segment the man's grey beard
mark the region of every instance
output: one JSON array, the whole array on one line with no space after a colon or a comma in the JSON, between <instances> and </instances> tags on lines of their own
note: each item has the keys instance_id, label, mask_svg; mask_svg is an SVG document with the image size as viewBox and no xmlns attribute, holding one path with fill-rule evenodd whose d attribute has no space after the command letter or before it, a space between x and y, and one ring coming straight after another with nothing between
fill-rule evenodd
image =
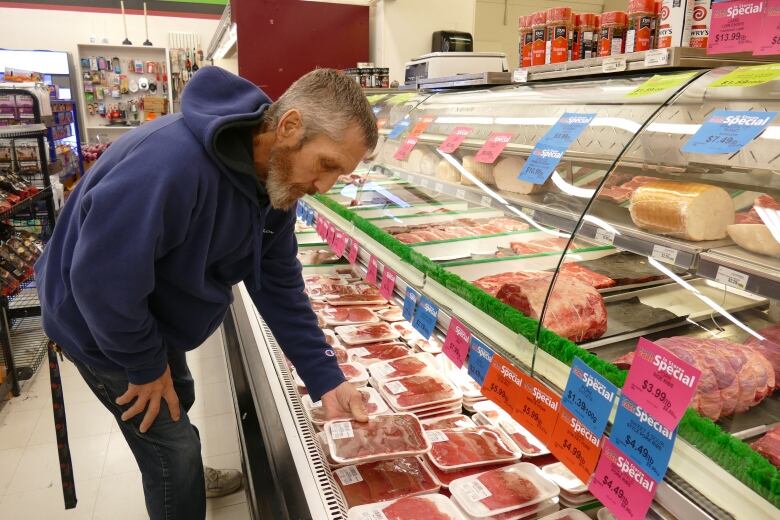
<instances>
[{"instance_id":1,"label":"man's grey beard","mask_svg":"<svg viewBox=\"0 0 780 520\"><path fill-rule=\"evenodd\" d=\"M274 209L283 210L287 210L293 207L299 198L307 194L308 190L303 186L297 184L293 184L289 181L292 176L292 162L290 158L290 154L301 147L294 148L286 147L273 150L269 159L268 172L265 182L265 186L271 204Z\"/></svg>"}]
</instances>

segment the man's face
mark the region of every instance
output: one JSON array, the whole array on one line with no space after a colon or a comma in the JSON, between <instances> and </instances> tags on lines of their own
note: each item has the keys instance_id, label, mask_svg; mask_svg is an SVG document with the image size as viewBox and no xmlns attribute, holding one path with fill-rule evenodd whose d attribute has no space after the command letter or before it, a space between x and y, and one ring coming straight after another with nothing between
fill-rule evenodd
<instances>
[{"instance_id":1,"label":"man's face","mask_svg":"<svg viewBox=\"0 0 780 520\"><path fill-rule=\"evenodd\" d=\"M265 183L272 206L277 209L288 209L294 205L297 200L307 194L324 193L330 190L340 176L352 172L367 152L362 135L356 123L348 127L341 142L337 142L323 134L313 137L301 146L302 132L296 132L288 138L278 139L271 149L268 164L268 173Z\"/></svg>"}]
</instances>

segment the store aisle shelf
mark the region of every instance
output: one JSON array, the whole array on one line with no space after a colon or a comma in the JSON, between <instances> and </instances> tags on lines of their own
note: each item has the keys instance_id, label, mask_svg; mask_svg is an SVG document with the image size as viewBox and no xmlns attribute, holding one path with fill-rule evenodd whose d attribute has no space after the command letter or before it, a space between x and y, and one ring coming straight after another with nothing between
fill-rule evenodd
<instances>
[{"instance_id":1,"label":"store aisle shelf","mask_svg":"<svg viewBox=\"0 0 780 520\"><path fill-rule=\"evenodd\" d=\"M36 202L44 200L50 195L51 187L47 186L32 196L26 198L14 205L8 210L0 212L0 220L11 218L18 214Z\"/></svg>"},{"instance_id":2,"label":"store aisle shelf","mask_svg":"<svg viewBox=\"0 0 780 520\"><path fill-rule=\"evenodd\" d=\"M43 123L36 123L34 124L30 124L6 126L0 126L0 139L13 139L34 138L42 136L46 134L47 128Z\"/></svg>"}]
</instances>

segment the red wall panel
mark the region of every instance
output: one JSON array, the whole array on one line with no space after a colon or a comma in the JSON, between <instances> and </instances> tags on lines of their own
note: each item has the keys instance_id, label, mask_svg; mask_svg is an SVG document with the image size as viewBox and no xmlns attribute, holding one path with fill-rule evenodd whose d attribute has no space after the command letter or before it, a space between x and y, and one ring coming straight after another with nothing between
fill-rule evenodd
<instances>
[{"instance_id":1,"label":"red wall panel","mask_svg":"<svg viewBox=\"0 0 780 520\"><path fill-rule=\"evenodd\" d=\"M237 25L239 74L261 87L266 93L274 99L281 95L292 82L305 73L317 67L347 68L354 67L358 61L368 61L369 35L369 12L368 7L295 0L230 0L233 19Z\"/></svg>"}]
</instances>

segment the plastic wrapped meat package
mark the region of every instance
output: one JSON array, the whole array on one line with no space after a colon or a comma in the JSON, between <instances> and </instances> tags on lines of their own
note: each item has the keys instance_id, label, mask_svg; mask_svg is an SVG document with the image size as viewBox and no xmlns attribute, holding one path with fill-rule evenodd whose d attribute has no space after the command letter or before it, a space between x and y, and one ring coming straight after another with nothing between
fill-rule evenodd
<instances>
[{"instance_id":1,"label":"plastic wrapped meat package","mask_svg":"<svg viewBox=\"0 0 780 520\"><path fill-rule=\"evenodd\" d=\"M565 491L573 495L579 495L587 492L587 486L580 480L561 462L557 462L543 467L542 471L547 478L557 484L560 488L562 492Z\"/></svg>"},{"instance_id":2,"label":"plastic wrapped meat package","mask_svg":"<svg viewBox=\"0 0 780 520\"><path fill-rule=\"evenodd\" d=\"M389 322L395 322L403 320L402 309L397 306L393 305L385 309L376 312L377 316L384 321Z\"/></svg>"},{"instance_id":3,"label":"plastic wrapped meat package","mask_svg":"<svg viewBox=\"0 0 780 520\"><path fill-rule=\"evenodd\" d=\"M559 492L559 487L543 476L539 468L529 463L518 463L513 465L456 480L451 483L449 488L454 500L470 515L478 517L493 516L498 515L534 505L558 496Z\"/></svg>"},{"instance_id":4,"label":"plastic wrapped meat package","mask_svg":"<svg viewBox=\"0 0 780 520\"><path fill-rule=\"evenodd\" d=\"M500 418L498 424L502 431L508 435L521 451L524 457L533 457L545 455L550 453L549 449L539 440L521 425L512 419L504 418Z\"/></svg>"},{"instance_id":5,"label":"plastic wrapped meat package","mask_svg":"<svg viewBox=\"0 0 780 520\"><path fill-rule=\"evenodd\" d=\"M326 341L330 346L340 348L342 347L342 345L334 331L330 329L322 329L325 336Z\"/></svg>"},{"instance_id":6,"label":"plastic wrapped meat package","mask_svg":"<svg viewBox=\"0 0 780 520\"><path fill-rule=\"evenodd\" d=\"M404 357L409 355L410 351L406 345L399 341L382 342L356 345L348 349L348 354L352 360L365 366L370 367L377 363Z\"/></svg>"},{"instance_id":7,"label":"plastic wrapped meat package","mask_svg":"<svg viewBox=\"0 0 780 520\"><path fill-rule=\"evenodd\" d=\"M304 282L307 286L315 284L345 285L348 284L351 277L337 274L305 274L303 276Z\"/></svg>"},{"instance_id":8,"label":"plastic wrapped meat package","mask_svg":"<svg viewBox=\"0 0 780 520\"><path fill-rule=\"evenodd\" d=\"M423 338L418 334L419 337L413 337L409 340L411 345L415 348L416 351L432 354L434 355L442 352L443 342L439 339L433 336L427 340Z\"/></svg>"},{"instance_id":9,"label":"plastic wrapped meat package","mask_svg":"<svg viewBox=\"0 0 780 520\"><path fill-rule=\"evenodd\" d=\"M434 372L429 372L390 380L381 385L380 392L394 409L401 411L428 410L439 408L455 403L459 403L462 399L462 394L454 385L441 374Z\"/></svg>"},{"instance_id":10,"label":"plastic wrapped meat package","mask_svg":"<svg viewBox=\"0 0 780 520\"><path fill-rule=\"evenodd\" d=\"M499 426L501 419L507 419L511 420L511 416L492 401L487 401L487 400L475 404L474 407L477 414L474 417L475 422L480 423L477 419L481 416L486 422L481 424L489 424L495 426Z\"/></svg>"},{"instance_id":11,"label":"plastic wrapped meat package","mask_svg":"<svg viewBox=\"0 0 780 520\"><path fill-rule=\"evenodd\" d=\"M362 423L352 420L347 421L339 420L326 422L324 426L333 460L339 463L360 463L377 460L417 455L429 452L431 445L417 417L411 414L391 414L370 417L368 422Z\"/></svg>"},{"instance_id":12,"label":"plastic wrapped meat package","mask_svg":"<svg viewBox=\"0 0 780 520\"><path fill-rule=\"evenodd\" d=\"M423 353L416 353L385 361L371 365L369 370L372 377L380 384L389 380L418 374L427 371L429 371L435 367L435 360L431 355Z\"/></svg>"},{"instance_id":13,"label":"plastic wrapped meat package","mask_svg":"<svg viewBox=\"0 0 780 520\"><path fill-rule=\"evenodd\" d=\"M337 326L379 322L380 318L375 313L372 309L366 307L352 306L341 306L337 307L328 307L317 312L322 318L326 326L334 327Z\"/></svg>"},{"instance_id":14,"label":"plastic wrapped meat package","mask_svg":"<svg viewBox=\"0 0 780 520\"><path fill-rule=\"evenodd\" d=\"M342 467L334 471L336 481L340 487L348 505L352 507L411 496L437 492L440 488L430 473L417 457L405 457Z\"/></svg>"},{"instance_id":15,"label":"plastic wrapped meat package","mask_svg":"<svg viewBox=\"0 0 780 520\"><path fill-rule=\"evenodd\" d=\"M477 517L470 515L453 499L453 501L459 509L462 515L468 520L539 520L548 516L548 515L557 513L560 507L558 498L555 497L536 504L518 509L509 512L491 516Z\"/></svg>"},{"instance_id":16,"label":"plastic wrapped meat package","mask_svg":"<svg viewBox=\"0 0 780 520\"><path fill-rule=\"evenodd\" d=\"M329 297L364 295L378 294L378 290L374 287L364 283L351 284L343 283L335 283L321 282L319 283L306 285L306 292L311 299L320 301L325 300Z\"/></svg>"},{"instance_id":17,"label":"plastic wrapped meat package","mask_svg":"<svg viewBox=\"0 0 780 520\"><path fill-rule=\"evenodd\" d=\"M335 306L350 305L348 306L371 305L386 304L387 300L381 296L376 288L371 287L371 289L361 293L351 294L329 295L325 296L325 301L329 304Z\"/></svg>"},{"instance_id":18,"label":"plastic wrapped meat package","mask_svg":"<svg viewBox=\"0 0 780 520\"><path fill-rule=\"evenodd\" d=\"M507 441L500 432L490 427L476 427L478 428L443 430L438 430L440 437L437 442L432 442L432 447L428 459L438 468L443 471L450 471L499 463L518 460L521 456L519 451Z\"/></svg>"},{"instance_id":19,"label":"plastic wrapped meat package","mask_svg":"<svg viewBox=\"0 0 780 520\"><path fill-rule=\"evenodd\" d=\"M479 474L491 469L495 469L508 466L515 463L516 461L503 462L489 465L466 468L459 470L445 471L440 469L433 464L427 456L424 460L426 467L434 477L437 484L444 488L448 488L450 483L458 479L468 476Z\"/></svg>"},{"instance_id":20,"label":"plastic wrapped meat package","mask_svg":"<svg viewBox=\"0 0 780 520\"><path fill-rule=\"evenodd\" d=\"M571 508L566 508L549 515L538 519L540 520L591 520L591 517L582 511L577 509Z\"/></svg>"},{"instance_id":21,"label":"plastic wrapped meat package","mask_svg":"<svg viewBox=\"0 0 780 520\"><path fill-rule=\"evenodd\" d=\"M421 421L423 428L427 430L456 429L463 428L471 428L477 426L470 417L462 414L453 414L447 416L431 418Z\"/></svg>"},{"instance_id":22,"label":"plastic wrapped meat package","mask_svg":"<svg viewBox=\"0 0 780 520\"><path fill-rule=\"evenodd\" d=\"M392 327L399 333L400 337L406 341L410 342L417 339L423 339L421 335L416 331L408 321L401 321L392 324Z\"/></svg>"},{"instance_id":23,"label":"plastic wrapped meat package","mask_svg":"<svg viewBox=\"0 0 780 520\"><path fill-rule=\"evenodd\" d=\"M384 342L395 340L399 337L399 332L386 323L381 322L374 324L353 325L336 327L335 331L342 342L348 345L357 345Z\"/></svg>"},{"instance_id":24,"label":"plastic wrapped meat package","mask_svg":"<svg viewBox=\"0 0 780 520\"><path fill-rule=\"evenodd\" d=\"M387 405L375 389L368 387L358 389L362 395L366 413L370 416L380 415L386 413L390 410ZM313 403L310 396L307 395L302 397L302 403L307 414L311 422L318 426L322 426L326 421L325 413L321 401ZM331 420L348 419L352 415L348 413L342 416L330 418Z\"/></svg>"},{"instance_id":25,"label":"plastic wrapped meat package","mask_svg":"<svg viewBox=\"0 0 780 520\"><path fill-rule=\"evenodd\" d=\"M354 507L349 510L348 520L422 520L466 520L456 505L448 498L440 494L429 494L402 498L397 500Z\"/></svg>"},{"instance_id":26,"label":"plastic wrapped meat package","mask_svg":"<svg viewBox=\"0 0 780 520\"><path fill-rule=\"evenodd\" d=\"M317 440L322 450L324 456L330 468L334 469L346 466L346 464L340 464L334 461L331 456L328 443L326 434L322 431L317 433Z\"/></svg>"}]
</instances>

